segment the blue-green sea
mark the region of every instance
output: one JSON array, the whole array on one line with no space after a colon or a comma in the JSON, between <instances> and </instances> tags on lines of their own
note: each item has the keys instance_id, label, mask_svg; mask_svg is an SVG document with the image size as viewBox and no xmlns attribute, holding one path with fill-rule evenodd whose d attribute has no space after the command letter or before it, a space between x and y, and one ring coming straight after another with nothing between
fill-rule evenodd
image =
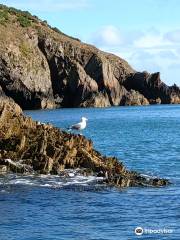
<instances>
[{"instance_id":1,"label":"blue-green sea","mask_svg":"<svg viewBox=\"0 0 180 240\"><path fill-rule=\"evenodd\" d=\"M94 177L84 177L71 173L71 178L65 181L56 176L28 176L12 175L0 176L0 240L117 240L150 239L157 240L161 239L180 240L180 105L157 105L155 106L132 107L92 108L85 109L81 108L33 111L24 112L36 120L50 123L65 130L69 125L79 122L81 116L88 117L88 124L83 133L86 137L92 139L95 148L103 154L118 157L131 170L135 170L144 174L168 178L172 184L166 187L158 188L126 188L122 189L110 188L99 185ZM142 227L145 231L140 237L133 233L136 227Z\"/></svg>"}]
</instances>

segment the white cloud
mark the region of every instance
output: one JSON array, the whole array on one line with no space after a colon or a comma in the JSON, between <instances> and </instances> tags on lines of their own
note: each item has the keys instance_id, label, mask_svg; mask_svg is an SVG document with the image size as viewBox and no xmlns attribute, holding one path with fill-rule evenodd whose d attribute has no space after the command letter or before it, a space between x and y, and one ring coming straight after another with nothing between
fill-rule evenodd
<instances>
[{"instance_id":1,"label":"white cloud","mask_svg":"<svg viewBox=\"0 0 180 240\"><path fill-rule=\"evenodd\" d=\"M147 33L149 34L146 34L142 37L135 41L134 42L134 47L141 48L163 48L165 46L171 46L171 43L168 41L164 41L163 36L159 35L154 35Z\"/></svg>"},{"instance_id":2,"label":"white cloud","mask_svg":"<svg viewBox=\"0 0 180 240\"><path fill-rule=\"evenodd\" d=\"M102 27L99 31L98 31L92 34L92 43L96 45L101 47L106 46L104 47L111 46L117 46L122 44L123 42L122 36L121 35L119 29L114 26L110 25Z\"/></svg>"},{"instance_id":3,"label":"white cloud","mask_svg":"<svg viewBox=\"0 0 180 240\"><path fill-rule=\"evenodd\" d=\"M159 57L163 59L167 59L171 61L174 61L179 60L179 54L176 49L172 50L174 49L170 50L164 50L166 49L158 51L158 53L157 53Z\"/></svg>"},{"instance_id":4,"label":"white cloud","mask_svg":"<svg viewBox=\"0 0 180 240\"><path fill-rule=\"evenodd\" d=\"M180 29L176 29L178 30L171 31L166 33L164 37L164 39L166 39L172 42L172 43L176 43L180 44Z\"/></svg>"},{"instance_id":5,"label":"white cloud","mask_svg":"<svg viewBox=\"0 0 180 240\"><path fill-rule=\"evenodd\" d=\"M27 1L29 2L22 0L7 0L5 1L1 1L1 3L10 6L12 6L19 9L23 9L31 11L45 12L56 12L64 10L77 9L85 8L89 6L89 1L87 0L57 0L35 0Z\"/></svg>"},{"instance_id":6,"label":"white cloud","mask_svg":"<svg viewBox=\"0 0 180 240\"><path fill-rule=\"evenodd\" d=\"M180 30L169 31L164 33L154 28L149 29L145 31L131 31L129 32L123 31L113 26L107 26L102 28L91 38L91 42L99 47L104 51L111 52L122 57L128 61L132 67L138 71L146 70L150 72L161 72L161 77L166 83L170 85L175 82L180 86L180 68L178 67L180 62Z\"/></svg>"}]
</instances>

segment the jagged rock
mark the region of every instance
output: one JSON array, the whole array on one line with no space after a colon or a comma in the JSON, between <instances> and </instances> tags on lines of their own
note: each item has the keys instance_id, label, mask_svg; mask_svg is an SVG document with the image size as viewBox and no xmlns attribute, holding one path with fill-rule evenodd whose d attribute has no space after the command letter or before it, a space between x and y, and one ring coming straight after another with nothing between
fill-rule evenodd
<instances>
[{"instance_id":1,"label":"jagged rock","mask_svg":"<svg viewBox=\"0 0 180 240\"><path fill-rule=\"evenodd\" d=\"M0 164L0 174L2 174L7 173L8 169L7 170L7 166L2 164L1 166Z\"/></svg>"},{"instance_id":2,"label":"jagged rock","mask_svg":"<svg viewBox=\"0 0 180 240\"><path fill-rule=\"evenodd\" d=\"M164 83L161 81L159 72L152 74L145 72L139 73L141 72L137 72L137 73L132 74L128 77L124 83L124 85L128 91L132 89L133 89L144 95L145 98L149 100L149 102L153 104L157 103L161 103L166 104L171 103L175 104L176 103L180 103L180 89L175 85L171 87L169 87Z\"/></svg>"},{"instance_id":3,"label":"jagged rock","mask_svg":"<svg viewBox=\"0 0 180 240\"><path fill-rule=\"evenodd\" d=\"M113 157L107 157L103 156L93 148L93 142L80 135L69 134L48 124L43 124L34 121L30 118L23 115L19 106L11 99L2 94L0 97L0 172L29 173L57 174L62 175L65 169L80 169L84 175L92 174L96 176L100 176L104 177L104 182L107 184L120 187L139 186L163 186L169 184L169 181L165 179L151 178L147 178L137 173L129 171L126 169L122 162Z\"/></svg>"},{"instance_id":4,"label":"jagged rock","mask_svg":"<svg viewBox=\"0 0 180 240\"><path fill-rule=\"evenodd\" d=\"M161 99L159 98L155 99L149 99L150 104L161 104Z\"/></svg>"},{"instance_id":5,"label":"jagged rock","mask_svg":"<svg viewBox=\"0 0 180 240\"><path fill-rule=\"evenodd\" d=\"M91 93L88 97L88 99L84 101L84 102L79 105L82 107L110 107L111 105L109 101L109 99L107 93L99 92L101 93Z\"/></svg>"},{"instance_id":6,"label":"jagged rock","mask_svg":"<svg viewBox=\"0 0 180 240\"><path fill-rule=\"evenodd\" d=\"M52 86L49 67L45 57L37 46L38 42L38 37L35 30L29 29L25 31L14 23L12 27L10 24L4 25L0 24L0 84L3 90L6 95L11 97L20 105L25 109L42 108L54 108L55 105L53 97Z\"/></svg>"},{"instance_id":7,"label":"jagged rock","mask_svg":"<svg viewBox=\"0 0 180 240\"><path fill-rule=\"evenodd\" d=\"M20 163L19 161L17 162L15 162L10 159L0 159L0 166L4 166L3 168L1 167L1 169L5 169L6 172L10 171L16 173L29 173L33 171L32 167L29 165Z\"/></svg>"},{"instance_id":8,"label":"jagged rock","mask_svg":"<svg viewBox=\"0 0 180 240\"><path fill-rule=\"evenodd\" d=\"M112 54L109 54L99 50L93 46L83 43L78 40L68 36L56 29L51 27L42 21L28 13L13 9L0 5L0 11L3 12L5 17L0 20L0 85L6 95L10 97L24 109L56 108L57 107L102 107L124 105L139 104L143 105L148 103L180 103L180 89L176 86L169 87L160 81L160 73L150 74L146 72L140 73L136 72L125 60ZM22 16L26 19L25 23L20 21ZM141 94L138 97L133 90Z\"/></svg>"},{"instance_id":9,"label":"jagged rock","mask_svg":"<svg viewBox=\"0 0 180 240\"><path fill-rule=\"evenodd\" d=\"M123 101L122 102L121 101L122 105L128 106L133 105L131 106L136 105L149 105L149 101L141 94L138 92L134 90L129 90L131 91L127 93L124 97Z\"/></svg>"}]
</instances>

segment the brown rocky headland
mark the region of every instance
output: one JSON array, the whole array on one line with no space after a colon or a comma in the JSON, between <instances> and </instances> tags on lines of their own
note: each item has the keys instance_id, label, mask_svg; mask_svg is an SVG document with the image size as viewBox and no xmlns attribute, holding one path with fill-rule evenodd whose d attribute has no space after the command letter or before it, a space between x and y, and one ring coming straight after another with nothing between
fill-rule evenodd
<instances>
[{"instance_id":1,"label":"brown rocky headland","mask_svg":"<svg viewBox=\"0 0 180 240\"><path fill-rule=\"evenodd\" d=\"M12 99L21 106L22 109L32 109L70 107L101 107L125 105L171 104L180 104L180 90L178 86L174 85L170 87L161 81L160 77L160 73L137 72L123 59L112 54L104 52L91 45L86 44L75 38L66 35L59 30L48 25L46 21L42 21L29 13L12 8L0 5L0 85L4 94Z\"/></svg>"}]
</instances>

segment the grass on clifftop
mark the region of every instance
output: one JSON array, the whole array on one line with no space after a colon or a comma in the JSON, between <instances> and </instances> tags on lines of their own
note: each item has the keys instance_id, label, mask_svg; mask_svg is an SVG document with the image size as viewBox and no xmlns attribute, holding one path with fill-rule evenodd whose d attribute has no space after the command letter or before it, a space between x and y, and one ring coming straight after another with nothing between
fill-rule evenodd
<instances>
[{"instance_id":1,"label":"grass on clifftop","mask_svg":"<svg viewBox=\"0 0 180 240\"><path fill-rule=\"evenodd\" d=\"M11 22L12 18L12 15L15 15L17 18L17 22L19 22L19 24L23 27L27 27L31 26L32 20L34 20L30 13L26 11L16 10L18 9L13 8L9 8L5 6L0 4L0 24L5 24L9 22Z\"/></svg>"},{"instance_id":2,"label":"grass on clifftop","mask_svg":"<svg viewBox=\"0 0 180 240\"><path fill-rule=\"evenodd\" d=\"M5 24L8 20L9 19L8 15L8 11L4 10L1 10L0 8L0 24Z\"/></svg>"},{"instance_id":3,"label":"grass on clifftop","mask_svg":"<svg viewBox=\"0 0 180 240\"><path fill-rule=\"evenodd\" d=\"M23 27L27 27L31 26L31 22L27 17L23 16L19 16L17 19L21 26Z\"/></svg>"},{"instance_id":4,"label":"grass on clifftop","mask_svg":"<svg viewBox=\"0 0 180 240\"><path fill-rule=\"evenodd\" d=\"M20 25L20 26L25 28L28 27L33 26L33 23L41 23L41 25L47 26L55 32L61 35L63 35L77 41L81 41L77 38L75 38L71 36L67 35L59 30L59 29L55 27L51 27L46 21L42 21L36 16L32 16L28 11L24 11L16 9L12 7L8 7L2 4L0 4L0 24L6 25L4 24L9 23L11 23L12 21L13 25L16 20ZM15 18L11 17L13 16L17 17Z\"/></svg>"}]
</instances>

